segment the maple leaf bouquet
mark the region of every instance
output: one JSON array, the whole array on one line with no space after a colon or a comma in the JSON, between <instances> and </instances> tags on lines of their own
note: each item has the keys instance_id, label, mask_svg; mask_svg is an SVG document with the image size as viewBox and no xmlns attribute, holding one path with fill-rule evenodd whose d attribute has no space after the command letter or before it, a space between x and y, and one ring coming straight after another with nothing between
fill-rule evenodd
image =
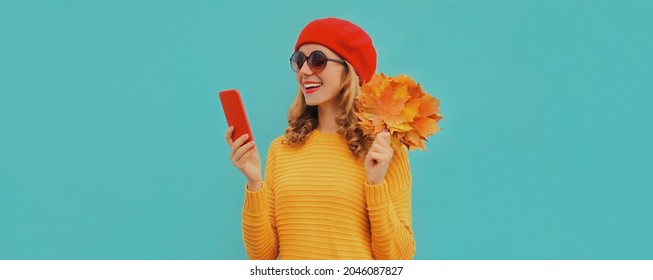
<instances>
[{"instance_id":1,"label":"maple leaf bouquet","mask_svg":"<svg viewBox=\"0 0 653 280\"><path fill-rule=\"evenodd\" d=\"M365 134L375 135L383 131L390 131L393 146L403 144L410 150L425 150L427 138L440 130L437 123L442 119L439 108L439 100L424 91L419 83L415 82L412 78L406 75L400 75L392 77L387 77L383 73L373 75L370 81L362 87L358 100L359 111L357 114L361 128Z\"/></svg>"}]
</instances>

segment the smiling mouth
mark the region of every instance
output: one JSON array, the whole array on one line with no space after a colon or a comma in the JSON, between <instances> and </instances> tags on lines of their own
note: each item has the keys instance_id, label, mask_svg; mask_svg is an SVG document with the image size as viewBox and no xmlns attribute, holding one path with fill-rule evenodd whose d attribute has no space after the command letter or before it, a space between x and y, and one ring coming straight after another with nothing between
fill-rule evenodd
<instances>
[{"instance_id":1,"label":"smiling mouth","mask_svg":"<svg viewBox=\"0 0 653 280\"><path fill-rule=\"evenodd\" d=\"M305 94L311 94L319 89L319 88L322 84L323 83L318 83L311 82L303 84Z\"/></svg>"},{"instance_id":2,"label":"smiling mouth","mask_svg":"<svg viewBox=\"0 0 653 280\"><path fill-rule=\"evenodd\" d=\"M308 83L303 85L306 90L309 90L317 88L321 86L323 84L319 83Z\"/></svg>"}]
</instances>

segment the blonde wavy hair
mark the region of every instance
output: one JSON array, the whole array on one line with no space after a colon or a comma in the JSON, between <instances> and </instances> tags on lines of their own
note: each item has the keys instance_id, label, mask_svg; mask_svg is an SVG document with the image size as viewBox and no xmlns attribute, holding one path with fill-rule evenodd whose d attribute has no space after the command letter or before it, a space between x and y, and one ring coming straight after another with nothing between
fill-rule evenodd
<instances>
[{"instance_id":1,"label":"blonde wavy hair","mask_svg":"<svg viewBox=\"0 0 653 280\"><path fill-rule=\"evenodd\" d=\"M373 141L372 137L363 133L358 124L358 119L355 113L359 110L356 98L360 93L359 79L353 67L350 63L345 61L346 67L341 80L341 86L337 97L339 100L339 107L344 108L343 113L336 117L336 122L339 127L337 131L348 143L349 148L354 155L358 158L365 156ZM294 146L304 144L309 134L316 128L318 123L317 106L308 106L305 102L301 89L298 89L296 97L290 107L288 113L288 127L285 131L285 138L282 143L287 145Z\"/></svg>"}]
</instances>

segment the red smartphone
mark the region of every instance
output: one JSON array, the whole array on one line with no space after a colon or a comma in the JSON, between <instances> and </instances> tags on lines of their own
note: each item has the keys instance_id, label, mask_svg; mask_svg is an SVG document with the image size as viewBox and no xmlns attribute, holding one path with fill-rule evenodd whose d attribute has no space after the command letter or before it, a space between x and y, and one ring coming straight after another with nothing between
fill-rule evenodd
<instances>
[{"instance_id":1,"label":"red smartphone","mask_svg":"<svg viewBox=\"0 0 653 280\"><path fill-rule=\"evenodd\" d=\"M219 95L222 106L228 125L234 127L234 131L232 133L232 141L234 141L244 134L248 134L249 136L245 143L247 143L254 140L243 103L239 92L235 89L230 89L228 90L221 91Z\"/></svg>"}]
</instances>

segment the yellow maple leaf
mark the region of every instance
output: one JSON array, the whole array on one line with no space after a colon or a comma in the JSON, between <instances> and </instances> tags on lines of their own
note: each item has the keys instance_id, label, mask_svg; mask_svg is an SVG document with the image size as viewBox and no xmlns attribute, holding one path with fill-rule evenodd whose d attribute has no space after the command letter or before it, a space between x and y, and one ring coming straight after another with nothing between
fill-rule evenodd
<instances>
[{"instance_id":1,"label":"yellow maple leaf","mask_svg":"<svg viewBox=\"0 0 653 280\"><path fill-rule=\"evenodd\" d=\"M395 77L387 77L382 73L373 75L370 81L362 87L360 96L358 97L359 109L358 116L360 125L364 133L374 135L386 129L390 131L394 144L400 143L411 149L426 149L425 142L427 138L440 130L437 124L442 118L439 108L440 103L437 99L424 91L421 86L410 77L402 74Z\"/></svg>"}]
</instances>

